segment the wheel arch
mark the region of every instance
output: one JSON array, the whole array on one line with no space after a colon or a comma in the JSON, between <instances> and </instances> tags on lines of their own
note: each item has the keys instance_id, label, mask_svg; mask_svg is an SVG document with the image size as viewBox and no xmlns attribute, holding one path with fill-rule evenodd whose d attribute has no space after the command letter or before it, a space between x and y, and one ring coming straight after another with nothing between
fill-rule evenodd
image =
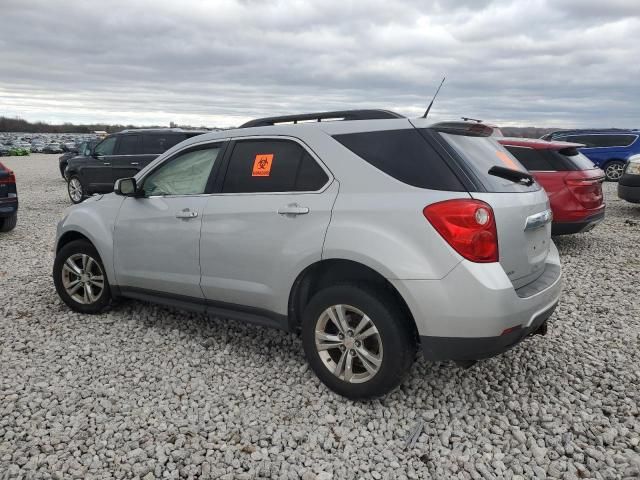
<instances>
[{"instance_id":1,"label":"wheel arch","mask_svg":"<svg viewBox=\"0 0 640 480\"><path fill-rule=\"evenodd\" d=\"M328 286L346 282L367 285L384 290L395 300L417 341L419 340L417 326L409 307L400 293L383 275L374 269L357 261L337 258L319 260L308 266L299 274L294 282L290 291L288 306L288 319L290 331L299 331L303 312L306 306L315 293Z\"/></svg>"}]
</instances>

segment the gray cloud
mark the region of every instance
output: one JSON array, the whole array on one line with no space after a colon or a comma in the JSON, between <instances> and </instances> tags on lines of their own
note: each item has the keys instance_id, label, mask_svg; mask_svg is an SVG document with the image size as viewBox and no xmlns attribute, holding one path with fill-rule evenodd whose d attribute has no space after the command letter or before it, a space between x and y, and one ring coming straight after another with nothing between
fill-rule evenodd
<instances>
[{"instance_id":1,"label":"gray cloud","mask_svg":"<svg viewBox=\"0 0 640 480\"><path fill-rule=\"evenodd\" d=\"M98 7L94 2L1 0L2 24L0 36L0 114L53 121L101 121L143 124L177 121L196 125L229 126L257 116L341 108L378 107L394 109L410 116L422 113L442 75L449 77L433 110L434 119L474 116L500 124L576 126L640 126L637 49L640 38L640 3L636 0L610 0L605 3L579 0L441 1L297 1L220 0L215 2L189 1L117 1Z\"/></svg>"}]
</instances>

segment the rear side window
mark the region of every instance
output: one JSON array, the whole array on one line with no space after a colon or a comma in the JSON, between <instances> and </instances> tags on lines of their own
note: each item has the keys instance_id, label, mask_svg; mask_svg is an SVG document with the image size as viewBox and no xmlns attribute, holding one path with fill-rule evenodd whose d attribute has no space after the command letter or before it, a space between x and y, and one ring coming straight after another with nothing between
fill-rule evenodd
<instances>
[{"instance_id":1,"label":"rear side window","mask_svg":"<svg viewBox=\"0 0 640 480\"><path fill-rule=\"evenodd\" d=\"M556 165L552 164L548 155L546 155L546 150L537 150L530 148L523 147L507 146L506 148L527 170L534 171L554 171L559 170Z\"/></svg>"},{"instance_id":2,"label":"rear side window","mask_svg":"<svg viewBox=\"0 0 640 480\"><path fill-rule=\"evenodd\" d=\"M280 140L267 139L263 140L253 140L237 141L231 154L222 192L227 193L289 192L294 191L315 191L321 189L328 181L329 177L308 152L297 143L289 140Z\"/></svg>"},{"instance_id":3,"label":"rear side window","mask_svg":"<svg viewBox=\"0 0 640 480\"><path fill-rule=\"evenodd\" d=\"M182 134L150 134L146 135L143 135L142 149L141 154L159 154L163 153L172 147L186 139L186 135Z\"/></svg>"},{"instance_id":4,"label":"rear side window","mask_svg":"<svg viewBox=\"0 0 640 480\"><path fill-rule=\"evenodd\" d=\"M124 135L120 137L120 138L116 154L121 155L133 155L138 153L138 149L139 135Z\"/></svg>"},{"instance_id":5,"label":"rear side window","mask_svg":"<svg viewBox=\"0 0 640 480\"><path fill-rule=\"evenodd\" d=\"M574 170L587 170L596 168L595 164L587 157L576 149L572 148L568 148L557 152L558 155L562 155L569 162L575 167Z\"/></svg>"},{"instance_id":6,"label":"rear side window","mask_svg":"<svg viewBox=\"0 0 640 480\"><path fill-rule=\"evenodd\" d=\"M440 156L422 136L416 129L403 129L399 130L376 131L336 135L332 137L367 162L388 175L402 182L416 187L436 190L457 191L465 190L459 179Z\"/></svg>"},{"instance_id":7,"label":"rear side window","mask_svg":"<svg viewBox=\"0 0 640 480\"><path fill-rule=\"evenodd\" d=\"M479 137L445 133L438 134L453 148L462 161L465 167L471 170L488 192L523 192L540 190L540 186L534 182L532 185L528 186L505 179L488 173L492 166L496 166L518 170L526 171L525 167L502 146L490 137Z\"/></svg>"},{"instance_id":8,"label":"rear side window","mask_svg":"<svg viewBox=\"0 0 640 480\"><path fill-rule=\"evenodd\" d=\"M587 148L610 147L627 147L634 143L638 136L634 135L614 134L612 135L572 135L566 137L567 141L585 144Z\"/></svg>"}]
</instances>

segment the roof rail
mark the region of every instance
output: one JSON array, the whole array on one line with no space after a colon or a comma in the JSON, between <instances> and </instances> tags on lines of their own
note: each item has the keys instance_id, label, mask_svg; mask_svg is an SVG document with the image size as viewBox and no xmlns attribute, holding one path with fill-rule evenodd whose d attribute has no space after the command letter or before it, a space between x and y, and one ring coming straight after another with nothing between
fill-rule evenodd
<instances>
[{"instance_id":1,"label":"roof rail","mask_svg":"<svg viewBox=\"0 0 640 480\"><path fill-rule=\"evenodd\" d=\"M377 109L367 109L365 110L352 110L338 111L322 112L261 118L252 120L245 123L237 128L244 128L264 126L270 126L285 123L291 123L296 124L300 122L308 122L313 121L320 122L324 120L363 120L382 119L405 118L401 115L392 111Z\"/></svg>"}]
</instances>

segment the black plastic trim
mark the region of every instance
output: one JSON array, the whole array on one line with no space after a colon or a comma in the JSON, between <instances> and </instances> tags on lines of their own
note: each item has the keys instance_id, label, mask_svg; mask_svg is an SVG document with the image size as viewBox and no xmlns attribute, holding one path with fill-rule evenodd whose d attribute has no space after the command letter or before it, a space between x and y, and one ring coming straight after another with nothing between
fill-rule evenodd
<instances>
[{"instance_id":1,"label":"black plastic trim","mask_svg":"<svg viewBox=\"0 0 640 480\"><path fill-rule=\"evenodd\" d=\"M622 199L631 203L640 203L640 186L633 186L625 185L618 183L618 198Z\"/></svg>"},{"instance_id":2,"label":"black plastic trim","mask_svg":"<svg viewBox=\"0 0 640 480\"><path fill-rule=\"evenodd\" d=\"M557 302L536 317L529 328L520 328L500 336L490 337L450 337L420 336L421 346L424 358L430 361L440 361L445 360L462 361L477 360L490 358L505 352L512 348L529 335L535 333L551 316L557 306Z\"/></svg>"},{"instance_id":3,"label":"black plastic trim","mask_svg":"<svg viewBox=\"0 0 640 480\"><path fill-rule=\"evenodd\" d=\"M182 309L232 319L291 332L287 316L263 309L248 306L229 303L151 290L136 287L118 286L118 294L121 296Z\"/></svg>"},{"instance_id":4,"label":"black plastic trim","mask_svg":"<svg viewBox=\"0 0 640 480\"><path fill-rule=\"evenodd\" d=\"M574 222L552 222L552 235L555 236L573 234L579 233L591 230L593 228L599 223L603 221L605 217L605 212L603 211L599 213Z\"/></svg>"}]
</instances>

